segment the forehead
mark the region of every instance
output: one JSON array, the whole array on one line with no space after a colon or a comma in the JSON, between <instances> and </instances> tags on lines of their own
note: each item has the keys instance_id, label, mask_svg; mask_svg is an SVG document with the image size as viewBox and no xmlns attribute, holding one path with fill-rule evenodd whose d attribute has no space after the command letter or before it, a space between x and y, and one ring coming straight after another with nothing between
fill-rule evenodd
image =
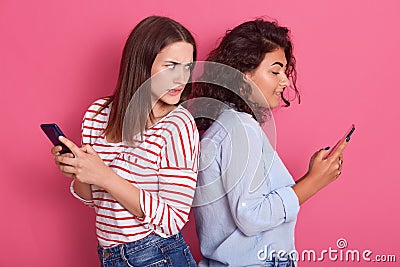
<instances>
[{"instance_id":1,"label":"forehead","mask_svg":"<svg viewBox=\"0 0 400 267\"><path fill-rule=\"evenodd\" d=\"M193 61L193 46L189 43L182 41L178 42L172 43L165 47L157 54L156 61L172 61L180 63L184 63Z\"/></svg>"},{"instance_id":2,"label":"forehead","mask_svg":"<svg viewBox=\"0 0 400 267\"><path fill-rule=\"evenodd\" d=\"M287 64L287 62L284 51L282 48L277 48L277 49L271 52L265 54L265 56L261 64L259 65L264 65L264 67L270 66L274 64L275 62L279 62L283 64L284 68Z\"/></svg>"}]
</instances>

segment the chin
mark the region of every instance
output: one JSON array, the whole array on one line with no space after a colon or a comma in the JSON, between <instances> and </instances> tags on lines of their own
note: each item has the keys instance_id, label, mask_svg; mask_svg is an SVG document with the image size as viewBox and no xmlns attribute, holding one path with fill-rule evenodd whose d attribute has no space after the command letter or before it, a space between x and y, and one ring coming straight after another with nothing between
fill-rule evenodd
<instances>
[{"instance_id":1,"label":"chin","mask_svg":"<svg viewBox=\"0 0 400 267\"><path fill-rule=\"evenodd\" d=\"M180 100L180 96L179 98L173 99L169 98L171 99L162 99L162 103L163 102L168 105L177 105Z\"/></svg>"},{"instance_id":2,"label":"chin","mask_svg":"<svg viewBox=\"0 0 400 267\"><path fill-rule=\"evenodd\" d=\"M267 108L272 109L277 108L279 106L279 102L273 102L271 103L270 103L262 105L263 108Z\"/></svg>"}]
</instances>

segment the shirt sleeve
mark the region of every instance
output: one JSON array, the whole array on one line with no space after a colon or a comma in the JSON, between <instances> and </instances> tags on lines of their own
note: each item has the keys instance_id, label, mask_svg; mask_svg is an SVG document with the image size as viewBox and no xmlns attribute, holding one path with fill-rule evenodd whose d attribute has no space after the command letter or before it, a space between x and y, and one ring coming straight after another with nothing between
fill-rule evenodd
<instances>
[{"instance_id":1,"label":"shirt sleeve","mask_svg":"<svg viewBox=\"0 0 400 267\"><path fill-rule=\"evenodd\" d=\"M171 125L166 131L168 131L166 142L162 150L160 160L160 166L158 175L159 181L159 189L158 193L150 193L142 189L140 191L140 202L144 215L142 221L153 225L153 227L159 230L166 235L170 235L177 234L187 222L194 195L197 180L199 149L199 135L193 119L189 113L183 113L179 116L175 117Z\"/></svg>"},{"instance_id":2,"label":"shirt sleeve","mask_svg":"<svg viewBox=\"0 0 400 267\"><path fill-rule=\"evenodd\" d=\"M94 118L94 116L99 108L105 103L105 99L101 99L93 103L86 112L83 118L81 128L82 135L82 139L81 144L84 145L88 144L92 146L94 142L98 137L101 133L101 130L97 124L102 123L106 120L106 114L102 112ZM74 180L72 180L70 187L70 191L73 196L82 202L86 205L90 207L94 207L94 203L93 200L87 200L82 198L75 192L74 187Z\"/></svg>"},{"instance_id":3,"label":"shirt sleeve","mask_svg":"<svg viewBox=\"0 0 400 267\"><path fill-rule=\"evenodd\" d=\"M223 151L221 160L222 176L222 180L234 221L238 228L247 236L255 235L263 231L266 231L286 222L296 219L299 209L299 205L297 197L291 187L291 183L274 190L271 189L271 175L270 170L273 168L278 168L278 172L274 171L274 175L279 174L279 167L282 171L282 175L289 175L285 167L277 155L274 149L266 147L263 141L264 136L261 128L256 121L242 121L238 116L234 122L235 127L231 127L221 146ZM280 179L280 177L274 177L274 179ZM276 163L278 166L271 166Z\"/></svg>"}]
</instances>

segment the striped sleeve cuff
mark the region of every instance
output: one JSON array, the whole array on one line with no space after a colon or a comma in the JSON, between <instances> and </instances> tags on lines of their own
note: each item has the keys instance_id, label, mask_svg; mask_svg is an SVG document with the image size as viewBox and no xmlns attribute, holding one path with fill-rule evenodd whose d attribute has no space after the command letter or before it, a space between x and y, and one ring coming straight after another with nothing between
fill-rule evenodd
<instances>
[{"instance_id":1,"label":"striped sleeve cuff","mask_svg":"<svg viewBox=\"0 0 400 267\"><path fill-rule=\"evenodd\" d=\"M143 223L151 223L153 219L152 220L153 216L154 216L152 206L153 208L153 201L150 195L151 194L147 192L142 189L140 189L140 206L143 212L144 216L141 218L135 218L139 221Z\"/></svg>"},{"instance_id":2,"label":"striped sleeve cuff","mask_svg":"<svg viewBox=\"0 0 400 267\"><path fill-rule=\"evenodd\" d=\"M79 196L75 191L73 185L74 187L74 184L75 180L72 180L70 187L70 191L73 196L82 202L86 205L90 207L94 207L94 203L93 200L87 200Z\"/></svg>"},{"instance_id":3,"label":"striped sleeve cuff","mask_svg":"<svg viewBox=\"0 0 400 267\"><path fill-rule=\"evenodd\" d=\"M164 199L151 194L141 189L140 192L140 205L144 215L142 218L135 218L140 222L151 225L159 230L158 234L165 237L179 233L180 229L184 226L185 220L182 215L183 211L181 211L175 207L167 204Z\"/></svg>"},{"instance_id":4,"label":"striped sleeve cuff","mask_svg":"<svg viewBox=\"0 0 400 267\"><path fill-rule=\"evenodd\" d=\"M299 203L297 196L291 187L284 187L277 190L276 191L276 192L280 197L283 203L285 214L285 221L287 222L292 221L296 219L300 208Z\"/></svg>"}]
</instances>

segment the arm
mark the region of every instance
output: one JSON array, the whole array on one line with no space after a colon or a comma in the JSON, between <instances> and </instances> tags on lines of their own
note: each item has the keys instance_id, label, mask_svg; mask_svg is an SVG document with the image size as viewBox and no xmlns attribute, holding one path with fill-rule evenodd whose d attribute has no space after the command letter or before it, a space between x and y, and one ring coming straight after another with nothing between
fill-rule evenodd
<instances>
[{"instance_id":1,"label":"arm","mask_svg":"<svg viewBox=\"0 0 400 267\"><path fill-rule=\"evenodd\" d=\"M270 178L264 167L263 149L267 149L267 147L263 147L263 137L262 130L255 121L250 124L237 121L222 145L222 171L226 170L222 177L232 215L237 226L246 236L255 235L260 232L269 230L285 222L296 219L299 208L298 200L292 188L292 184L288 182L288 185L273 191L270 187ZM275 174L287 176L292 181L290 176L273 149L270 146L269 151L264 151L267 155L269 163L266 165L275 164Z\"/></svg>"},{"instance_id":2,"label":"arm","mask_svg":"<svg viewBox=\"0 0 400 267\"><path fill-rule=\"evenodd\" d=\"M104 98L96 101L89 107L85 114L83 118L81 127L82 137L82 148L86 145L93 145L97 139L102 133L104 125L106 124L108 120L107 115L102 112L99 114L97 114L98 109L104 106L107 100L108 99ZM80 200L89 206L93 206L91 186L90 184L80 182L78 179L74 179L71 184L70 190L73 195ZM74 174L72 177L75 178ZM104 108L107 109L108 107Z\"/></svg>"},{"instance_id":3,"label":"arm","mask_svg":"<svg viewBox=\"0 0 400 267\"><path fill-rule=\"evenodd\" d=\"M156 227L160 227L165 234L174 234L178 232L186 222L193 198L197 175L198 149L198 133L193 123L191 128L185 126L185 129L177 129L171 133L175 142L169 142L165 147L165 156L162 162L159 174L159 190L158 194L150 193L135 186L112 171L112 169L105 165L95 151L87 144L82 150L66 138L60 138L61 141L68 146L75 155L75 158L56 157L56 159L62 163L62 171L73 173L80 182L88 184L94 184L105 189L122 205L134 215L146 223L152 224ZM186 136L184 136L185 130L191 129ZM171 154L178 155L174 160Z\"/></svg>"},{"instance_id":4,"label":"arm","mask_svg":"<svg viewBox=\"0 0 400 267\"><path fill-rule=\"evenodd\" d=\"M159 176L159 190L158 194L154 194L141 190L141 206L145 215L142 221L147 222L152 224L161 231L169 235L178 233L187 221L193 200L197 180L199 149L199 136L193 120L186 122L178 128L172 127L171 130L172 134L162 150L160 163Z\"/></svg>"},{"instance_id":5,"label":"arm","mask_svg":"<svg viewBox=\"0 0 400 267\"><path fill-rule=\"evenodd\" d=\"M138 199L139 199L139 189L115 173L112 169L105 165L102 160L89 144L84 146L85 147L80 148L71 141L64 137L60 137L60 141L64 143L73 153L76 157L66 157L62 155L56 156L55 159L60 170L64 173L69 173L72 177L76 177L73 183L73 188L78 196L83 198L83 202L91 199L90 183L103 188L108 191L118 201L135 216L139 217L143 216ZM90 199L84 199L84 194L89 194L90 189Z\"/></svg>"},{"instance_id":6,"label":"arm","mask_svg":"<svg viewBox=\"0 0 400 267\"><path fill-rule=\"evenodd\" d=\"M92 202L92 193L90 184L83 183L76 179L74 179L71 185L73 190L81 200L88 204L91 204Z\"/></svg>"}]
</instances>

